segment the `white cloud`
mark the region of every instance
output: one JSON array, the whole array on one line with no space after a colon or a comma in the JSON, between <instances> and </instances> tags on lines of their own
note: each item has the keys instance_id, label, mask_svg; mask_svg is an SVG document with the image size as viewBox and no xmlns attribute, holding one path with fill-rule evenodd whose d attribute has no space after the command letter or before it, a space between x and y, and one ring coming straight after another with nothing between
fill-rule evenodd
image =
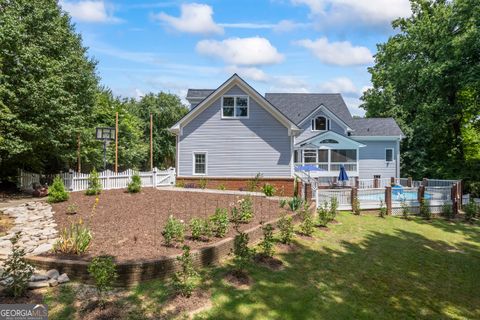
<instances>
[{"instance_id":1,"label":"white cloud","mask_svg":"<svg viewBox=\"0 0 480 320\"><path fill-rule=\"evenodd\" d=\"M344 97L345 103L346 103L349 110L353 116L357 116L364 117L366 112L364 109L359 108L359 107L362 103L362 101L358 98L348 97Z\"/></svg>"},{"instance_id":2,"label":"white cloud","mask_svg":"<svg viewBox=\"0 0 480 320\"><path fill-rule=\"evenodd\" d=\"M218 25L225 28L242 29L270 29L276 32L280 32L281 33L285 32L289 32L299 28L303 28L307 27L311 25L310 23L302 23L296 22L289 20L282 20L277 23L253 23L249 22L245 23L219 23Z\"/></svg>"},{"instance_id":3,"label":"white cloud","mask_svg":"<svg viewBox=\"0 0 480 320\"><path fill-rule=\"evenodd\" d=\"M224 31L222 27L215 23L213 19L213 10L211 6L203 4L193 3L188 4L182 4L180 17L171 16L163 12L152 17L155 19L166 23L173 28L182 32L198 34L223 34Z\"/></svg>"},{"instance_id":4,"label":"white cloud","mask_svg":"<svg viewBox=\"0 0 480 320\"><path fill-rule=\"evenodd\" d=\"M360 93L359 90L349 78L345 77L339 77L323 83L319 85L319 88L321 92L330 93L344 93L349 94L353 93L357 94Z\"/></svg>"},{"instance_id":5,"label":"white cloud","mask_svg":"<svg viewBox=\"0 0 480 320\"><path fill-rule=\"evenodd\" d=\"M197 52L203 55L220 58L229 64L236 65L259 65L274 64L282 62L285 58L277 50L267 39L259 37L251 37L249 38L230 38L222 41L210 40L203 40L197 43L196 48Z\"/></svg>"},{"instance_id":6,"label":"white cloud","mask_svg":"<svg viewBox=\"0 0 480 320\"><path fill-rule=\"evenodd\" d=\"M353 46L349 41L335 42L329 42L327 38L323 37L316 40L305 39L296 42L297 45L307 48L321 61L328 64L339 65L343 66L368 64L373 62L373 55L367 47L359 46Z\"/></svg>"},{"instance_id":7,"label":"white cloud","mask_svg":"<svg viewBox=\"0 0 480 320\"><path fill-rule=\"evenodd\" d=\"M269 80L270 78L264 71L258 68L254 67L245 67L231 66L227 66L225 69L226 72L230 74L237 73L240 77L251 80L264 82Z\"/></svg>"},{"instance_id":8,"label":"white cloud","mask_svg":"<svg viewBox=\"0 0 480 320\"><path fill-rule=\"evenodd\" d=\"M93 1L87 0L85 1L60 1L60 5L62 9L69 13L75 20L84 22L103 23L112 23L121 22L121 19L114 17L111 8L107 8L107 7L104 1Z\"/></svg>"},{"instance_id":9,"label":"white cloud","mask_svg":"<svg viewBox=\"0 0 480 320\"><path fill-rule=\"evenodd\" d=\"M359 21L366 24L387 24L399 17L405 17L411 15L410 0L347 0L290 0L294 5L304 5L308 6L312 16L319 16L323 18L320 22L341 22Z\"/></svg>"}]
</instances>

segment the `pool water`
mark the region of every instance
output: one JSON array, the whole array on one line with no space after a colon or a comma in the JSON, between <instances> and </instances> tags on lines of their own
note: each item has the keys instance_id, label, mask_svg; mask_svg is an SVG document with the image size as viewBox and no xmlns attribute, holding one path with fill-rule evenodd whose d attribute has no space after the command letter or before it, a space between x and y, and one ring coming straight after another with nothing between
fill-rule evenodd
<instances>
[{"instance_id":1,"label":"pool water","mask_svg":"<svg viewBox=\"0 0 480 320\"><path fill-rule=\"evenodd\" d=\"M398 193L398 191L392 190L392 201L400 201L404 200L408 201L417 200L418 196L417 192L415 191L406 191L402 193ZM379 193L363 195L359 195L358 197L360 201L381 201L379 200L385 201L385 193L383 192L379 192ZM428 193L425 193L423 197L427 200L431 199L432 195Z\"/></svg>"}]
</instances>

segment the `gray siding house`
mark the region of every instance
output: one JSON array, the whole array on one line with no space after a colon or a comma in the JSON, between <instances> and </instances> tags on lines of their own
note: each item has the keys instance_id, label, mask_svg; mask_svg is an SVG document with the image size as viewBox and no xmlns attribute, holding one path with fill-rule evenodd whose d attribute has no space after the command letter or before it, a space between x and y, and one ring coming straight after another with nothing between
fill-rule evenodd
<instances>
[{"instance_id":1,"label":"gray siding house","mask_svg":"<svg viewBox=\"0 0 480 320\"><path fill-rule=\"evenodd\" d=\"M312 172L314 176L324 180L332 179L338 176L340 167L344 166L349 177L370 178L400 177L400 144L403 134L393 118L373 118L359 119L353 118L340 94L268 93L262 96L239 76L235 74L216 89L188 89L187 99L191 104L190 112L169 129L177 136L177 178L186 182L207 178L212 187L220 184L236 189L258 173L262 173L262 179L278 186L282 186L288 193L293 187L292 183L295 173L295 167L308 164L316 166L321 170Z\"/></svg>"}]
</instances>

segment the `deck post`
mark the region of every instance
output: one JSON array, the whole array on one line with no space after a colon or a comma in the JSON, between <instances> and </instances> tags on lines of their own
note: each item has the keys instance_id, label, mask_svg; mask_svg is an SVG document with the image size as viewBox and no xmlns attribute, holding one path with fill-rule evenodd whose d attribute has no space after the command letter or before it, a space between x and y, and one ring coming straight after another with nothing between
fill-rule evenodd
<instances>
[{"instance_id":1,"label":"deck post","mask_svg":"<svg viewBox=\"0 0 480 320\"><path fill-rule=\"evenodd\" d=\"M385 199L387 211L387 215L391 215L392 213L392 187L390 186L386 186L385 189Z\"/></svg>"},{"instance_id":2,"label":"deck post","mask_svg":"<svg viewBox=\"0 0 480 320\"><path fill-rule=\"evenodd\" d=\"M407 187L412 187L413 185L413 179L412 177L408 177L407 182Z\"/></svg>"},{"instance_id":3,"label":"deck post","mask_svg":"<svg viewBox=\"0 0 480 320\"><path fill-rule=\"evenodd\" d=\"M391 181L390 182L392 186L395 185L395 177L391 177Z\"/></svg>"},{"instance_id":4,"label":"deck post","mask_svg":"<svg viewBox=\"0 0 480 320\"><path fill-rule=\"evenodd\" d=\"M378 178L374 178L373 185L374 188L379 188L379 180Z\"/></svg>"},{"instance_id":5,"label":"deck post","mask_svg":"<svg viewBox=\"0 0 480 320\"><path fill-rule=\"evenodd\" d=\"M359 176L355 177L355 188L357 188L358 190L359 186L359 177L357 177Z\"/></svg>"},{"instance_id":6,"label":"deck post","mask_svg":"<svg viewBox=\"0 0 480 320\"><path fill-rule=\"evenodd\" d=\"M422 185L424 186L428 186L428 178L423 178L422 181Z\"/></svg>"},{"instance_id":7,"label":"deck post","mask_svg":"<svg viewBox=\"0 0 480 320\"><path fill-rule=\"evenodd\" d=\"M418 198L418 202L422 203L424 196L425 187L424 185L420 185L418 189L417 198Z\"/></svg>"}]
</instances>

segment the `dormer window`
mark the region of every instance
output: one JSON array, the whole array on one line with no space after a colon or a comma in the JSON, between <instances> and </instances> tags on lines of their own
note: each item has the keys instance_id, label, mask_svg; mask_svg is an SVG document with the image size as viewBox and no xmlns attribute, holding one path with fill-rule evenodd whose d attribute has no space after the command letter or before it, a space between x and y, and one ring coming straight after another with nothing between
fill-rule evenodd
<instances>
[{"instance_id":1,"label":"dormer window","mask_svg":"<svg viewBox=\"0 0 480 320\"><path fill-rule=\"evenodd\" d=\"M222 118L248 118L249 114L249 96L222 96Z\"/></svg>"},{"instance_id":2,"label":"dormer window","mask_svg":"<svg viewBox=\"0 0 480 320\"><path fill-rule=\"evenodd\" d=\"M313 131L322 131L329 130L330 125L330 121L326 118L322 116L320 116L313 119L312 118L311 129Z\"/></svg>"}]
</instances>

